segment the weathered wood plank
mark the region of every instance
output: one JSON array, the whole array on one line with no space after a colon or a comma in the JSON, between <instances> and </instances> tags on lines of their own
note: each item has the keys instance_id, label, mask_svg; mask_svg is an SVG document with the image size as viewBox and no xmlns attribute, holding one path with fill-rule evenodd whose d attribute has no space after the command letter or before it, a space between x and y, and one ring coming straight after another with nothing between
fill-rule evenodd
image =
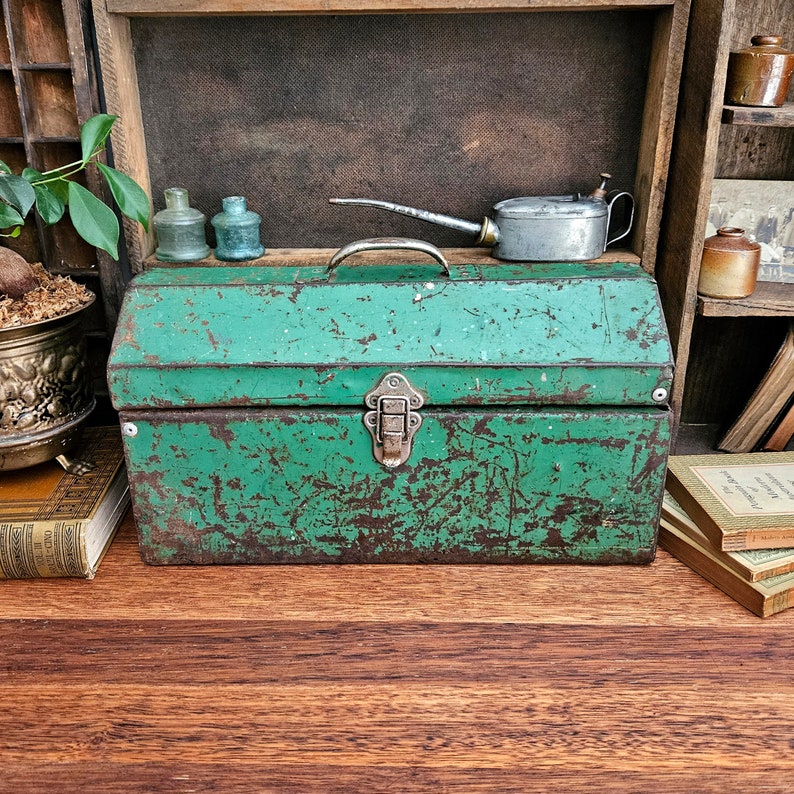
<instances>
[{"instance_id":1,"label":"weathered wood plank","mask_svg":"<svg viewBox=\"0 0 794 794\"><path fill-rule=\"evenodd\" d=\"M196 262L178 263L161 262L154 257L148 257L144 263L144 270L154 267L165 268L176 268L191 267L196 265L232 267L237 266L326 266L337 249L331 248L276 248L267 250L263 256L255 260L237 263L218 260L213 256ZM349 259L349 263L377 262L383 264L423 262L432 262L427 255L400 249L391 251L362 252ZM484 248L462 247L464 248L440 248L449 264L498 264L500 261L490 256L490 249ZM640 264L640 256L626 249L609 249L593 262L623 262Z\"/></svg>"},{"instance_id":2,"label":"weathered wood plank","mask_svg":"<svg viewBox=\"0 0 794 794\"><path fill-rule=\"evenodd\" d=\"M697 282L711 191L711 183L716 166L719 132L729 48L726 37L735 4L734 0L718 0L714 2L694 2L690 16L688 39L698 45L687 47L678 104L676 136L673 142L665 208L656 271L676 361L676 371L671 400L676 418L680 417L695 311Z\"/></svg>"},{"instance_id":3,"label":"weathered wood plank","mask_svg":"<svg viewBox=\"0 0 794 794\"><path fill-rule=\"evenodd\" d=\"M789 102L778 108L743 107L737 106L725 106L722 113L722 124L783 127L789 127L794 126L794 102Z\"/></svg>"},{"instance_id":4,"label":"weathered wood plank","mask_svg":"<svg viewBox=\"0 0 794 794\"><path fill-rule=\"evenodd\" d=\"M698 295L698 303L697 308L698 314L711 317L787 317L794 316L794 284L766 282L759 282L754 292L746 298L730 300L722 300Z\"/></svg>"},{"instance_id":5,"label":"weathered wood plank","mask_svg":"<svg viewBox=\"0 0 794 794\"><path fill-rule=\"evenodd\" d=\"M122 16L108 13L103 0L93 0L93 12L96 31L96 43L101 65L101 77L107 112L119 116L112 133L111 142L114 166L137 181L147 194L152 195L141 112L139 91L130 31L129 20ZM123 222L129 257L133 268L156 249L153 224L149 224L148 232L139 224L123 216Z\"/></svg>"},{"instance_id":6,"label":"weathered wood plank","mask_svg":"<svg viewBox=\"0 0 794 794\"><path fill-rule=\"evenodd\" d=\"M108 13L129 16L141 15L152 16L262 14L303 14L449 12L459 13L466 12L542 11L588 9L614 10L624 8L656 8L673 5L682 0L105 0Z\"/></svg>"},{"instance_id":7,"label":"weathered wood plank","mask_svg":"<svg viewBox=\"0 0 794 794\"><path fill-rule=\"evenodd\" d=\"M648 197L638 205L634 237L634 250L641 254L643 266L648 272L654 273L670 156L689 14L689 2L680 2L660 16L654 30L647 95L645 103L639 152L635 195Z\"/></svg>"}]
</instances>

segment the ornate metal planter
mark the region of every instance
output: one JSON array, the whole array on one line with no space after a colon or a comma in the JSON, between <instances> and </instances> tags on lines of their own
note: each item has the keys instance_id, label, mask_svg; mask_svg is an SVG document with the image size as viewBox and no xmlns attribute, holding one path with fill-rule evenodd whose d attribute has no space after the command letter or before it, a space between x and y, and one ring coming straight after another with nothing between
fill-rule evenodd
<instances>
[{"instance_id":1,"label":"ornate metal planter","mask_svg":"<svg viewBox=\"0 0 794 794\"><path fill-rule=\"evenodd\" d=\"M91 303L60 317L24 326L0 329L0 471L24 468L55 458L69 471L80 474L84 464L72 460L68 454L79 438L82 425L95 406L93 386L86 360L86 345L81 323L83 312L94 302L92 297Z\"/></svg>"}]
</instances>

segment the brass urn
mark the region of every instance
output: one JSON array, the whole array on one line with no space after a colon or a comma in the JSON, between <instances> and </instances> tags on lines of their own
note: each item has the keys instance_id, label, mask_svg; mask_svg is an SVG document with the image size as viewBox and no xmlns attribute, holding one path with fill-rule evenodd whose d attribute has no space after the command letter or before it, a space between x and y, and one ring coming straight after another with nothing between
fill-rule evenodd
<instances>
[{"instance_id":1,"label":"brass urn","mask_svg":"<svg viewBox=\"0 0 794 794\"><path fill-rule=\"evenodd\" d=\"M86 358L86 341L81 325L83 313L96 299L92 294L90 302L69 313L39 322L0 329L0 471L24 468L55 458L69 471L76 474L85 473L85 464L70 458L69 453L79 439L83 424L95 406L93 386Z\"/></svg>"}]
</instances>

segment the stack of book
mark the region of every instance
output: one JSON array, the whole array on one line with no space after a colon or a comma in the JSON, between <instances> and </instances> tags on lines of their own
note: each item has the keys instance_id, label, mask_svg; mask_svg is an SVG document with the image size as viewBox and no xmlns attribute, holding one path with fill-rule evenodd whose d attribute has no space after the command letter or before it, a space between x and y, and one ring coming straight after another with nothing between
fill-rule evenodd
<instances>
[{"instance_id":1,"label":"stack of book","mask_svg":"<svg viewBox=\"0 0 794 794\"><path fill-rule=\"evenodd\" d=\"M94 466L84 475L69 474L55 461L0 475L0 578L74 577L92 579L98 566L130 504L130 497L124 461L120 427L87 427L73 456Z\"/></svg>"},{"instance_id":2,"label":"stack of book","mask_svg":"<svg viewBox=\"0 0 794 794\"><path fill-rule=\"evenodd\" d=\"M764 617L794 606L794 452L670 456L660 527L660 545L688 566L757 615Z\"/></svg>"}]
</instances>

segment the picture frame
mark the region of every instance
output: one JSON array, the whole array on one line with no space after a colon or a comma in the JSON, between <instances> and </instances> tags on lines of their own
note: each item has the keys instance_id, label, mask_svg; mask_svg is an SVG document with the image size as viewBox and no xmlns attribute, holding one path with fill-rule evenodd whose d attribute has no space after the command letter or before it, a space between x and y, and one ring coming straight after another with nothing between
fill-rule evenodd
<instances>
[{"instance_id":1,"label":"picture frame","mask_svg":"<svg viewBox=\"0 0 794 794\"><path fill-rule=\"evenodd\" d=\"M726 179L714 179L705 237L711 237L721 227L731 227L743 229L747 238L761 244L761 262L757 280L769 282L794 283L794 181Z\"/></svg>"}]
</instances>

